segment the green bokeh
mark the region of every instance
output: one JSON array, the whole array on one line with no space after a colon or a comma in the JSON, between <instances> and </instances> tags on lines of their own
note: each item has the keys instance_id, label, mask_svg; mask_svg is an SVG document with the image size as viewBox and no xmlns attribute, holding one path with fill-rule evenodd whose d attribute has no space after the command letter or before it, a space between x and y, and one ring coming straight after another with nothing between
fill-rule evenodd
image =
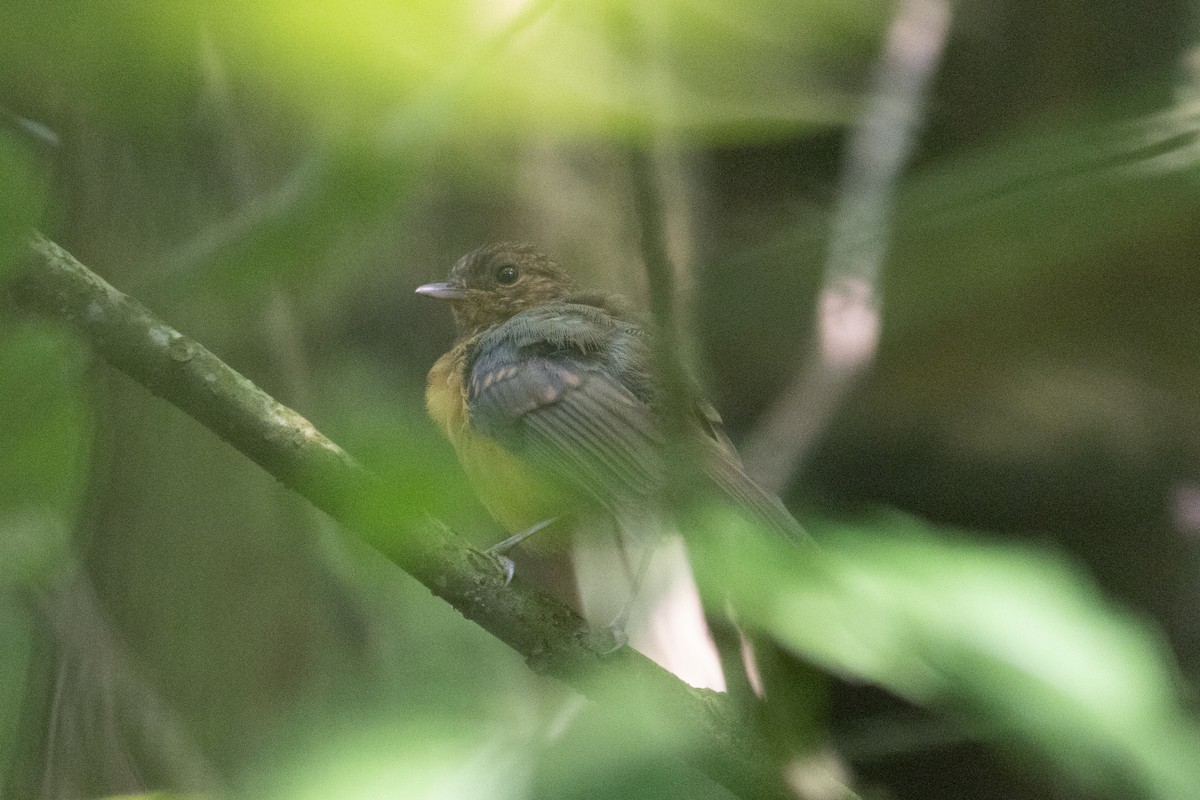
<instances>
[{"instance_id":1,"label":"green bokeh","mask_svg":"<svg viewBox=\"0 0 1200 800\"><path fill-rule=\"evenodd\" d=\"M56 325L6 321L0 325L0 565L0 765L9 768L15 747L25 734L17 728L30 680L29 658L35 632L32 624L33 598L71 563L70 531L77 520L87 464L90 412L83 386L83 354L77 343Z\"/></svg>"},{"instance_id":2,"label":"green bokeh","mask_svg":"<svg viewBox=\"0 0 1200 800\"><path fill-rule=\"evenodd\" d=\"M961 534L938 531L914 519L892 514L862 524L818 526L819 552L764 537L741 522L719 514L705 526L709 534L697 553L702 579L726 592L745 619L815 663L849 679L870 681L920 705L940 709L958 718L974 734L1007 750L1044 761L1092 789L1163 800L1183 800L1200 779L1194 751L1200 744L1200 726L1183 711L1177 668L1163 642L1144 622L1113 608L1077 570L1056 556L1020 547L978 544Z\"/></svg>"},{"instance_id":3,"label":"green bokeh","mask_svg":"<svg viewBox=\"0 0 1200 800\"><path fill-rule=\"evenodd\" d=\"M77 341L55 324L40 322L6 323L0 329L0 420L0 510L0 590L46 579L61 563L68 553L68 532L75 523L86 471L91 422L84 384L85 355Z\"/></svg>"},{"instance_id":4,"label":"green bokeh","mask_svg":"<svg viewBox=\"0 0 1200 800\"><path fill-rule=\"evenodd\" d=\"M0 285L6 279L23 253L25 241L40 217L44 201L44 185L31 153L15 136L0 129Z\"/></svg>"}]
</instances>

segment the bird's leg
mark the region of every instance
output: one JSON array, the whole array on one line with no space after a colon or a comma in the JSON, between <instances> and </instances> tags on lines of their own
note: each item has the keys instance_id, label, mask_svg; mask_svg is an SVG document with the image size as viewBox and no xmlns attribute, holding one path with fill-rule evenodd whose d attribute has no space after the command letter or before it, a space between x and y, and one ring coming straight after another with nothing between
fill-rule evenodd
<instances>
[{"instance_id":1,"label":"bird's leg","mask_svg":"<svg viewBox=\"0 0 1200 800\"><path fill-rule=\"evenodd\" d=\"M639 592L646 577L655 549L655 543L647 543L643 548L630 587L629 593L617 614L609 624L609 629L614 638L614 650L618 649L628 643L629 638L627 628L632 610L638 598Z\"/></svg>"},{"instance_id":2,"label":"bird's leg","mask_svg":"<svg viewBox=\"0 0 1200 800\"><path fill-rule=\"evenodd\" d=\"M554 517L539 522L532 526L511 536L488 548L486 552L493 555L502 555L534 534L557 521L560 517Z\"/></svg>"},{"instance_id":3,"label":"bird's leg","mask_svg":"<svg viewBox=\"0 0 1200 800\"><path fill-rule=\"evenodd\" d=\"M485 550L485 554L491 557L503 571L505 575L504 586L508 585L514 576L515 568L514 562L507 556L507 552L534 534L557 521L560 517L554 517L542 521L501 541Z\"/></svg>"},{"instance_id":4,"label":"bird's leg","mask_svg":"<svg viewBox=\"0 0 1200 800\"><path fill-rule=\"evenodd\" d=\"M638 562L637 568L633 575L628 596L619 611L610 624L611 628L623 630L628 623L632 609L637 600L648 571L655 549L653 545L647 545L643 549Z\"/></svg>"}]
</instances>

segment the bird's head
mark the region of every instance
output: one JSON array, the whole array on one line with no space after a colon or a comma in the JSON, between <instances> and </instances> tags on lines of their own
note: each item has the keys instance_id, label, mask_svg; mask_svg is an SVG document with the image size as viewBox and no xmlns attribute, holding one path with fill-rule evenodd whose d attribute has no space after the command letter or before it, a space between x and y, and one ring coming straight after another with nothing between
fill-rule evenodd
<instances>
[{"instance_id":1,"label":"bird's head","mask_svg":"<svg viewBox=\"0 0 1200 800\"><path fill-rule=\"evenodd\" d=\"M452 268L446 281L422 285L415 290L418 294L448 301L451 305L460 334L467 335L478 332L506 320L525 309L566 298L574 292L573 282L559 265L530 245L503 242L485 245L463 256Z\"/></svg>"}]
</instances>

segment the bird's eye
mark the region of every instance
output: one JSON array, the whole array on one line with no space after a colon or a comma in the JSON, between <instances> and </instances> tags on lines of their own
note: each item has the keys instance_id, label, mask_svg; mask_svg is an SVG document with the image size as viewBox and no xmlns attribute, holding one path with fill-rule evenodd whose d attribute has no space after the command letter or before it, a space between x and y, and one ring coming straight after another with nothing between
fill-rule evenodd
<instances>
[{"instance_id":1,"label":"bird's eye","mask_svg":"<svg viewBox=\"0 0 1200 800\"><path fill-rule=\"evenodd\" d=\"M515 284L519 277L519 271L513 264L504 264L497 268L495 272L495 279L498 284L507 286Z\"/></svg>"}]
</instances>

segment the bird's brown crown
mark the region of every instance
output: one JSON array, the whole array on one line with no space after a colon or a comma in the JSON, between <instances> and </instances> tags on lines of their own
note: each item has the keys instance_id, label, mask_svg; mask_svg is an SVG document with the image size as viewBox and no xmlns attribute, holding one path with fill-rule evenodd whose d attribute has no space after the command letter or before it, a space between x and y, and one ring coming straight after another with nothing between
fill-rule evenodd
<instances>
[{"instance_id":1,"label":"bird's brown crown","mask_svg":"<svg viewBox=\"0 0 1200 800\"><path fill-rule=\"evenodd\" d=\"M465 255L454 265L449 274L442 297L449 300L461 335L473 334L506 320L526 309L569 297L574 291L574 283L560 266L534 247L525 244L502 242L485 245Z\"/></svg>"}]
</instances>

